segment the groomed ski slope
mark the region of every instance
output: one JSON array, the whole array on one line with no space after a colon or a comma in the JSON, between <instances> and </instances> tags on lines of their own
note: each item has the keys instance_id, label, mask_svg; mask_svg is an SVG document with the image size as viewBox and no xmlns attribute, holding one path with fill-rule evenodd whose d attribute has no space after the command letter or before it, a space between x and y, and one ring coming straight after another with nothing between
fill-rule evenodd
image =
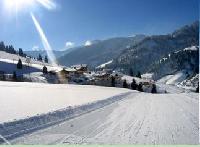
<instances>
[{"instance_id":1,"label":"groomed ski slope","mask_svg":"<svg viewBox=\"0 0 200 147\"><path fill-rule=\"evenodd\" d=\"M58 125L53 126L16 139L10 142L16 144L199 144L199 101L198 94L194 93L184 93L179 90L179 93L157 94L139 93L133 92L126 96L120 101L114 103L97 110L78 117L64 122Z\"/></svg>"}]
</instances>

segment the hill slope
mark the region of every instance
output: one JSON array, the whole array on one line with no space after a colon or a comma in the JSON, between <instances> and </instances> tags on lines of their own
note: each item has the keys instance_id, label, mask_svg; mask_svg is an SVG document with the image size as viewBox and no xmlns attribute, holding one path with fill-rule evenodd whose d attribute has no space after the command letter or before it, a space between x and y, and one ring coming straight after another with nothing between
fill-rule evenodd
<instances>
[{"instance_id":1,"label":"hill slope","mask_svg":"<svg viewBox=\"0 0 200 147\"><path fill-rule=\"evenodd\" d=\"M158 61L149 67L150 71L148 72L153 72L154 74L154 78L156 79L160 78L165 75L171 74L178 71L185 70L185 71L188 75L194 75L199 73L199 47L197 46L191 46L193 47L183 49L179 51L173 52L166 56L162 59Z\"/></svg>"},{"instance_id":2,"label":"hill slope","mask_svg":"<svg viewBox=\"0 0 200 147\"><path fill-rule=\"evenodd\" d=\"M109 61L118 56L124 49L137 43L144 39L146 37L143 35L136 35L135 37L119 38L114 38L106 40L99 41L95 41L92 45L88 46L84 46L80 47L73 51L65 55L58 59L58 60L60 64L68 66L68 65L81 64L87 64L91 67L95 67L101 64Z\"/></svg>"},{"instance_id":3,"label":"hill slope","mask_svg":"<svg viewBox=\"0 0 200 147\"><path fill-rule=\"evenodd\" d=\"M198 46L199 44L199 22L196 22L190 25L186 26L185 26L171 34L167 35L160 35L148 37L139 43L123 51L118 57L114 59L111 65L108 65L112 68L121 70L125 72L129 72L129 68L133 68L134 72L140 71L144 73L145 72L149 71L149 66L166 56L170 53L176 51L195 45Z\"/></svg>"},{"instance_id":4,"label":"hill slope","mask_svg":"<svg viewBox=\"0 0 200 147\"><path fill-rule=\"evenodd\" d=\"M39 50L37 51L23 51L28 55L32 57L37 58L38 58L39 54L43 57L47 55L47 52L44 50ZM58 51L54 50L53 52L56 58L60 58L60 57L64 55L62 54L67 54L76 49L77 48L71 48L66 50L60 51Z\"/></svg>"}]
</instances>

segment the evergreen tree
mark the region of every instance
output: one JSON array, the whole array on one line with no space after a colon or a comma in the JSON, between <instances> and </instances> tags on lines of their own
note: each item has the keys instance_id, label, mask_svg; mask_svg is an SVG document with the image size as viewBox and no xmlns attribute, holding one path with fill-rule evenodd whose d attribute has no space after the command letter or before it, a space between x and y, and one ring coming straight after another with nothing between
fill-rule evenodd
<instances>
[{"instance_id":1,"label":"evergreen tree","mask_svg":"<svg viewBox=\"0 0 200 147\"><path fill-rule=\"evenodd\" d=\"M19 56L22 56L23 58L24 54L22 48L19 48Z\"/></svg>"},{"instance_id":2,"label":"evergreen tree","mask_svg":"<svg viewBox=\"0 0 200 147\"><path fill-rule=\"evenodd\" d=\"M13 78L12 76L13 81L17 81L17 78L16 71L13 72Z\"/></svg>"},{"instance_id":3,"label":"evergreen tree","mask_svg":"<svg viewBox=\"0 0 200 147\"><path fill-rule=\"evenodd\" d=\"M155 84L152 85L152 89L151 93L155 94L156 92L157 94L157 89Z\"/></svg>"},{"instance_id":4,"label":"evergreen tree","mask_svg":"<svg viewBox=\"0 0 200 147\"><path fill-rule=\"evenodd\" d=\"M5 81L6 81L6 77L4 71L2 74L2 80Z\"/></svg>"},{"instance_id":5,"label":"evergreen tree","mask_svg":"<svg viewBox=\"0 0 200 147\"><path fill-rule=\"evenodd\" d=\"M17 69L22 69L23 67L21 59L19 59L17 65Z\"/></svg>"},{"instance_id":6,"label":"evergreen tree","mask_svg":"<svg viewBox=\"0 0 200 147\"><path fill-rule=\"evenodd\" d=\"M128 85L125 79L123 82L123 88L128 88Z\"/></svg>"},{"instance_id":7,"label":"evergreen tree","mask_svg":"<svg viewBox=\"0 0 200 147\"><path fill-rule=\"evenodd\" d=\"M4 42L0 42L0 49L1 51L5 51L5 46Z\"/></svg>"},{"instance_id":8,"label":"evergreen tree","mask_svg":"<svg viewBox=\"0 0 200 147\"><path fill-rule=\"evenodd\" d=\"M45 63L48 63L48 58L49 57L45 56Z\"/></svg>"},{"instance_id":9,"label":"evergreen tree","mask_svg":"<svg viewBox=\"0 0 200 147\"><path fill-rule=\"evenodd\" d=\"M11 45L9 45L6 50L6 52L13 54L17 53L16 52L13 46Z\"/></svg>"},{"instance_id":10,"label":"evergreen tree","mask_svg":"<svg viewBox=\"0 0 200 147\"><path fill-rule=\"evenodd\" d=\"M115 87L115 77L112 76L111 79L111 83L112 87Z\"/></svg>"},{"instance_id":11,"label":"evergreen tree","mask_svg":"<svg viewBox=\"0 0 200 147\"><path fill-rule=\"evenodd\" d=\"M9 46L5 46L5 51L8 52L9 48Z\"/></svg>"},{"instance_id":12,"label":"evergreen tree","mask_svg":"<svg viewBox=\"0 0 200 147\"><path fill-rule=\"evenodd\" d=\"M138 85L138 91L143 92L143 87L141 83Z\"/></svg>"},{"instance_id":13,"label":"evergreen tree","mask_svg":"<svg viewBox=\"0 0 200 147\"><path fill-rule=\"evenodd\" d=\"M138 85L137 84L134 78L131 84L131 89L133 90L137 90Z\"/></svg>"},{"instance_id":14,"label":"evergreen tree","mask_svg":"<svg viewBox=\"0 0 200 147\"><path fill-rule=\"evenodd\" d=\"M48 72L48 70L46 66L44 66L43 69L43 74L47 74Z\"/></svg>"},{"instance_id":15,"label":"evergreen tree","mask_svg":"<svg viewBox=\"0 0 200 147\"><path fill-rule=\"evenodd\" d=\"M141 78L143 78L141 76L141 72L140 74L139 70L136 76L136 77Z\"/></svg>"},{"instance_id":16,"label":"evergreen tree","mask_svg":"<svg viewBox=\"0 0 200 147\"><path fill-rule=\"evenodd\" d=\"M129 73L129 75L133 77L134 75L133 70L134 69L130 68Z\"/></svg>"},{"instance_id":17,"label":"evergreen tree","mask_svg":"<svg viewBox=\"0 0 200 147\"><path fill-rule=\"evenodd\" d=\"M42 61L43 59L41 55L42 54L39 54L38 59L38 61Z\"/></svg>"},{"instance_id":18,"label":"evergreen tree","mask_svg":"<svg viewBox=\"0 0 200 147\"><path fill-rule=\"evenodd\" d=\"M199 93L199 82L198 85L196 89L196 93Z\"/></svg>"}]
</instances>

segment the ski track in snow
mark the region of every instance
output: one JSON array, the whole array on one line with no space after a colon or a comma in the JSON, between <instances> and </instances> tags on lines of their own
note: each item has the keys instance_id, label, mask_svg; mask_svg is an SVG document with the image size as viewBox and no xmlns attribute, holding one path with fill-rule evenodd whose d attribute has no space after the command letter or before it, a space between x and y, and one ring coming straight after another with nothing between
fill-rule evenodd
<instances>
[{"instance_id":1,"label":"ski track in snow","mask_svg":"<svg viewBox=\"0 0 200 147\"><path fill-rule=\"evenodd\" d=\"M66 121L62 123L46 129L40 130L31 134L12 140L12 144L198 144L199 142L199 103L198 94L192 93L190 98L190 93L180 93L160 94L156 95L144 93L133 93L126 96L121 100L99 109L76 118Z\"/></svg>"}]
</instances>

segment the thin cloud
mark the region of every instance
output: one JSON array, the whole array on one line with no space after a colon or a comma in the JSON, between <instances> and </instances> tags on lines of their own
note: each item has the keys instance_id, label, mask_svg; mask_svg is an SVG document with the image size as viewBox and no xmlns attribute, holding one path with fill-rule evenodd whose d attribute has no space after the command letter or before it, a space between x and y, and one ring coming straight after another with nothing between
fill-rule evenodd
<instances>
[{"instance_id":1,"label":"thin cloud","mask_svg":"<svg viewBox=\"0 0 200 147\"><path fill-rule=\"evenodd\" d=\"M32 47L32 50L35 51L39 51L40 50L39 46L36 46L36 45Z\"/></svg>"},{"instance_id":2,"label":"thin cloud","mask_svg":"<svg viewBox=\"0 0 200 147\"><path fill-rule=\"evenodd\" d=\"M73 42L68 41L70 42L66 42L65 46L66 48L70 48L75 46L75 43Z\"/></svg>"},{"instance_id":3,"label":"thin cloud","mask_svg":"<svg viewBox=\"0 0 200 147\"><path fill-rule=\"evenodd\" d=\"M85 46L91 46L92 44L92 42L88 40L88 41L85 42Z\"/></svg>"}]
</instances>

